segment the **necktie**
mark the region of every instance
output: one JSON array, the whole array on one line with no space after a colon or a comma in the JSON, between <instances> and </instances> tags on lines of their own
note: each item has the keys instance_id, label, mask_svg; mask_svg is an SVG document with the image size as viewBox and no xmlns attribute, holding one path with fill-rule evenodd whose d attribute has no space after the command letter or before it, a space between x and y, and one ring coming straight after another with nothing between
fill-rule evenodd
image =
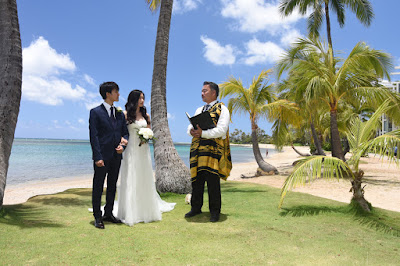
<instances>
[{"instance_id":1,"label":"necktie","mask_svg":"<svg viewBox=\"0 0 400 266\"><path fill-rule=\"evenodd\" d=\"M210 107L209 103L208 105L207 103L204 107L204 111L202 112L208 111Z\"/></svg>"},{"instance_id":2,"label":"necktie","mask_svg":"<svg viewBox=\"0 0 400 266\"><path fill-rule=\"evenodd\" d=\"M115 107L111 107L111 112L110 116L113 126L115 127L116 122L115 113Z\"/></svg>"}]
</instances>

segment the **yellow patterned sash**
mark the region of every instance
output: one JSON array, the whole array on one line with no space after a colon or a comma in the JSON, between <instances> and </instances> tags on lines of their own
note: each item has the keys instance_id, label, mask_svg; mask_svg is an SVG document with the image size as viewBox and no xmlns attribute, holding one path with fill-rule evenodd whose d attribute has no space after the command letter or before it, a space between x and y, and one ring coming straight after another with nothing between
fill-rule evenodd
<instances>
[{"instance_id":1,"label":"yellow patterned sash","mask_svg":"<svg viewBox=\"0 0 400 266\"><path fill-rule=\"evenodd\" d=\"M196 181L197 173L201 171L208 171L220 177L221 179L226 180L228 177L232 168L232 164L229 141L229 131L228 129L225 139L219 138L206 139L193 137L190 152L190 166L191 180L192 182ZM209 111L215 125L216 126L221 113L221 107L224 103L218 103L211 107Z\"/></svg>"}]
</instances>

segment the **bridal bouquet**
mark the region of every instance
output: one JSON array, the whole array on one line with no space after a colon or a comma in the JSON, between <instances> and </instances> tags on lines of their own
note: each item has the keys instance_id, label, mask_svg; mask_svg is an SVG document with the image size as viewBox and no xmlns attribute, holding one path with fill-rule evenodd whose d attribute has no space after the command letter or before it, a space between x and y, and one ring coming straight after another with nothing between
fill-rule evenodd
<instances>
[{"instance_id":1,"label":"bridal bouquet","mask_svg":"<svg viewBox=\"0 0 400 266\"><path fill-rule=\"evenodd\" d=\"M140 128L137 132L138 135L141 141L140 140L139 146L140 146L145 143L146 143L150 142L148 141L154 138L154 136L153 131L149 128Z\"/></svg>"}]
</instances>

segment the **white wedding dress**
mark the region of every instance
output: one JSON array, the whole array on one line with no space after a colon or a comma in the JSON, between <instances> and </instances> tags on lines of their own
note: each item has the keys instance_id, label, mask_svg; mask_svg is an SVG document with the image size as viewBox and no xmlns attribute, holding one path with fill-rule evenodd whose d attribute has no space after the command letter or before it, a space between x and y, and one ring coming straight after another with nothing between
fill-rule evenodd
<instances>
[{"instance_id":1,"label":"white wedding dress","mask_svg":"<svg viewBox=\"0 0 400 266\"><path fill-rule=\"evenodd\" d=\"M131 226L137 223L142 222L149 223L147 222L158 221L162 219L161 213L173 210L176 203L168 203L162 200L156 190L153 174L149 145L146 143L139 146L140 140L137 134L138 130L143 127L147 127L147 123L145 119L140 120L128 125L129 135L129 142L123 154L119 176L119 184L117 188L118 201L115 203L113 213L126 224Z\"/></svg>"}]
</instances>

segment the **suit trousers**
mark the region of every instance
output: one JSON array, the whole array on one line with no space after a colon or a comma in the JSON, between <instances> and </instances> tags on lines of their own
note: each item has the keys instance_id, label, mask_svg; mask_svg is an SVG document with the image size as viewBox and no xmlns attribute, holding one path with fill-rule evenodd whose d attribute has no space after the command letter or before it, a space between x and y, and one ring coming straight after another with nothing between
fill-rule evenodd
<instances>
[{"instance_id":1,"label":"suit trousers","mask_svg":"<svg viewBox=\"0 0 400 266\"><path fill-rule=\"evenodd\" d=\"M207 182L208 195L209 199L209 209L211 214L220 214L221 208L221 196L220 181L220 177L207 171L199 171L197 175L196 181L192 182L192 190L191 207L193 211L197 212L201 211L203 203L203 199L205 182Z\"/></svg>"},{"instance_id":2,"label":"suit trousers","mask_svg":"<svg viewBox=\"0 0 400 266\"><path fill-rule=\"evenodd\" d=\"M104 210L106 215L111 215L113 210L114 203L116 191L116 186L118 178L121 162L121 157L115 157L115 155L112 159L104 161L105 167L97 167L94 162L94 168L93 187L92 194L93 214L95 218L102 218L101 205L101 199L103 191L104 183L106 175L107 178L106 204Z\"/></svg>"}]
</instances>

